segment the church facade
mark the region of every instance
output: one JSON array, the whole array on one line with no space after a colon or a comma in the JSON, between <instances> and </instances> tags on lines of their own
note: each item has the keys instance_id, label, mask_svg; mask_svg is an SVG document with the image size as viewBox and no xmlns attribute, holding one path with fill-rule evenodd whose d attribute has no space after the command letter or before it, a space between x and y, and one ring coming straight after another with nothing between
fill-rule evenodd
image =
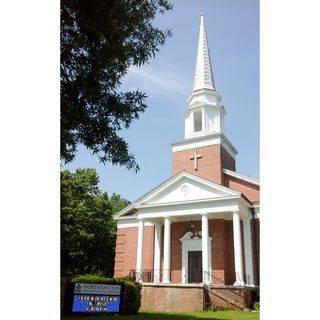
<instances>
[{"instance_id":1,"label":"church facade","mask_svg":"<svg viewBox=\"0 0 320 320\"><path fill-rule=\"evenodd\" d=\"M116 215L117 227L117 234L115 264L115 276L124 276L131 275L145 287L143 292L150 294L150 288L181 288L227 288L243 292L244 302L248 289L251 293L259 287L259 219L260 215L259 196L260 188L259 181L236 172L236 160L237 150L224 134L224 119L226 112L214 82L203 14L201 20L195 73L194 86L188 101L188 108L185 114L185 136L183 140L172 142L172 177L165 181L121 211ZM221 299L230 300L228 295Z\"/></svg>"}]
</instances>

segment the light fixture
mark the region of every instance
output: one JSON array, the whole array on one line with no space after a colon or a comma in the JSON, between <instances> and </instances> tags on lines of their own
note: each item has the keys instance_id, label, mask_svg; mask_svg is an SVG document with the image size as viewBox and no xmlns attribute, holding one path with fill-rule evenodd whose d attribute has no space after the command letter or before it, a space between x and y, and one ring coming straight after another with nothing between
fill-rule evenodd
<instances>
[{"instance_id":1,"label":"light fixture","mask_svg":"<svg viewBox=\"0 0 320 320\"><path fill-rule=\"evenodd\" d=\"M192 220L192 217L189 224L190 229L194 229L194 224Z\"/></svg>"}]
</instances>

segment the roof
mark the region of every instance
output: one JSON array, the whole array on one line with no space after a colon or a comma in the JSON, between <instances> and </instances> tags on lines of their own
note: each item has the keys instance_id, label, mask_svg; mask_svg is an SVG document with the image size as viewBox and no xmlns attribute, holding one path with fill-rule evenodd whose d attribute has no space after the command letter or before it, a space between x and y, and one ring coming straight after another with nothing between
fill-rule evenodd
<instances>
[{"instance_id":1,"label":"roof","mask_svg":"<svg viewBox=\"0 0 320 320\"><path fill-rule=\"evenodd\" d=\"M260 184L259 180L255 179L250 177L236 172L228 169L223 169L223 173L229 176L236 178L240 180L245 181L254 185L259 186L260 186Z\"/></svg>"}]
</instances>

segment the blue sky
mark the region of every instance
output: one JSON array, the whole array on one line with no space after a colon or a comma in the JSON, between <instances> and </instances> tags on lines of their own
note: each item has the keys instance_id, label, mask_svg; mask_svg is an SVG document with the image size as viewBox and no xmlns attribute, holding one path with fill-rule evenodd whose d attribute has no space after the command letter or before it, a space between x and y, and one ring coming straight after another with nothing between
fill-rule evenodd
<instances>
[{"instance_id":1,"label":"blue sky","mask_svg":"<svg viewBox=\"0 0 320 320\"><path fill-rule=\"evenodd\" d=\"M135 155L141 169L138 175L123 168L109 164L103 165L91 153L81 146L75 160L63 168L74 170L78 168L95 168L100 176L100 188L109 193L118 193L132 202L166 179L171 176L171 163L172 159L170 143L175 139L182 139L184 134L184 114L188 107L187 99L192 90L200 21L200 12L204 13L207 34L216 88L222 96L222 103L225 107L227 114L225 118L225 134L238 150L236 162L237 172L259 178L259 0L178 0L173 2L174 6L173 10L158 18L155 23L163 29L172 29L173 35L151 63L139 69L131 68L122 84L124 89L140 89L146 91L148 110L128 129L120 133L129 143L130 149Z\"/></svg>"}]
</instances>

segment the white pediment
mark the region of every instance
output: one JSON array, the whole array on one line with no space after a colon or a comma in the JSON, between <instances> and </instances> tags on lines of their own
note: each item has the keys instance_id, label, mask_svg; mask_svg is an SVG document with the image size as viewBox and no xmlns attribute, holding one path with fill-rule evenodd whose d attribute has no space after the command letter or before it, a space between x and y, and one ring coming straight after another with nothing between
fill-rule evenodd
<instances>
[{"instance_id":1,"label":"white pediment","mask_svg":"<svg viewBox=\"0 0 320 320\"><path fill-rule=\"evenodd\" d=\"M221 198L231 196L238 195L239 193L225 187L223 187L207 180L205 180L187 173L183 172L170 181L164 184L155 192L151 192L148 197L145 198L141 204L143 205L150 204L155 204L190 201L208 199Z\"/></svg>"}]
</instances>

